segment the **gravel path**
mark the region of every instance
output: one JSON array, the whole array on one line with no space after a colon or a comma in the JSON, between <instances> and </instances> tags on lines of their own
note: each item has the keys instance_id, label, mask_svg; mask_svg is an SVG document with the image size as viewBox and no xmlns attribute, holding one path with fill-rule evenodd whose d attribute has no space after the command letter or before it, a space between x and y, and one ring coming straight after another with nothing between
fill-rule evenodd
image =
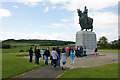
<instances>
[{"instance_id":1,"label":"gravel path","mask_svg":"<svg viewBox=\"0 0 120 80\"><path fill-rule=\"evenodd\" d=\"M74 65L71 65L71 58L69 57L67 57L67 61L66 66L67 67L72 69L73 68L88 67L100 66L101 65L113 63L117 63L118 61L118 53L100 53L100 55L95 58L94 55L89 55L85 57L80 58L82 57L77 58L77 56L74 61L75 61ZM29 58L29 56L22 56L25 58ZM44 61L41 56L40 60L43 61ZM49 61L50 63L50 60Z\"/></svg>"}]
</instances>

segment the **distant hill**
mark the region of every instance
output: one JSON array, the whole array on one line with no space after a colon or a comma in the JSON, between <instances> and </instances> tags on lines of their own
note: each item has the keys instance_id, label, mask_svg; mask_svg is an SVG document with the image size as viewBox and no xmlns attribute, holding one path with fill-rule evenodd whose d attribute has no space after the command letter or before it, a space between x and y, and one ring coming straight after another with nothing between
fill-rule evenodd
<instances>
[{"instance_id":1,"label":"distant hill","mask_svg":"<svg viewBox=\"0 0 120 80\"><path fill-rule=\"evenodd\" d=\"M67 45L74 44L76 43L72 41L68 41L54 40L44 40L32 39L26 40L28 39L23 39L17 40L13 39L10 39L2 41L2 44L8 44L14 46L15 46L19 45L17 46L22 45L26 46L29 45L33 45L46 46L54 46Z\"/></svg>"}]
</instances>

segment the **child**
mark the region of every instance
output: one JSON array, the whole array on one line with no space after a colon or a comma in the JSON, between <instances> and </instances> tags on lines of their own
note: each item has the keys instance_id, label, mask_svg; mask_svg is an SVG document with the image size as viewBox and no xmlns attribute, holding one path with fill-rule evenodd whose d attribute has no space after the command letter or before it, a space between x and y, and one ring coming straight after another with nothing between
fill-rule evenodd
<instances>
[{"instance_id":1,"label":"child","mask_svg":"<svg viewBox=\"0 0 120 80\"><path fill-rule=\"evenodd\" d=\"M71 64L75 64L74 63L75 56L74 51L71 51L71 55L70 53L71 57Z\"/></svg>"},{"instance_id":2,"label":"child","mask_svg":"<svg viewBox=\"0 0 120 80\"><path fill-rule=\"evenodd\" d=\"M69 49L70 48L66 47L66 53L68 57L69 55Z\"/></svg>"},{"instance_id":3,"label":"child","mask_svg":"<svg viewBox=\"0 0 120 80\"><path fill-rule=\"evenodd\" d=\"M43 57L43 61L44 59L44 57L45 49L43 49L41 50Z\"/></svg>"},{"instance_id":4,"label":"child","mask_svg":"<svg viewBox=\"0 0 120 80\"><path fill-rule=\"evenodd\" d=\"M98 49L96 47L95 52L95 59L98 54Z\"/></svg>"}]
</instances>

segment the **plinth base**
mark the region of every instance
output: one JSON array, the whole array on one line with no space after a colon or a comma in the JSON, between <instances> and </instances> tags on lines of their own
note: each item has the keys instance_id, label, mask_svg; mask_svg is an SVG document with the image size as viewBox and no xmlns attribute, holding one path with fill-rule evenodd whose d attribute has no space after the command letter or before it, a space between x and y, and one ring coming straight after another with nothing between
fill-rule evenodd
<instances>
[{"instance_id":1,"label":"plinth base","mask_svg":"<svg viewBox=\"0 0 120 80\"><path fill-rule=\"evenodd\" d=\"M78 31L76 34L76 49L78 45L79 46L83 46L83 49L85 45L86 48L86 54L94 54L95 52L94 53L96 46L97 48L96 34L94 32L88 31Z\"/></svg>"}]
</instances>

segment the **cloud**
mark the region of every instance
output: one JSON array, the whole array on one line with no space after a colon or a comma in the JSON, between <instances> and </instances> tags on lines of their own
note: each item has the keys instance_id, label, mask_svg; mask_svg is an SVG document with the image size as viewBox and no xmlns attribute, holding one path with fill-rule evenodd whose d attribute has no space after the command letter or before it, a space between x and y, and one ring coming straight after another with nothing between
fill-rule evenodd
<instances>
[{"instance_id":1,"label":"cloud","mask_svg":"<svg viewBox=\"0 0 120 80\"><path fill-rule=\"evenodd\" d=\"M53 6L50 8L55 9L56 9L56 6Z\"/></svg>"},{"instance_id":2,"label":"cloud","mask_svg":"<svg viewBox=\"0 0 120 80\"><path fill-rule=\"evenodd\" d=\"M17 2L24 3L26 5L33 6L31 7L37 6L39 2L44 2L42 3L47 2L49 2L53 4L64 4L63 8L65 9L74 11L75 10L78 8L82 8L86 5L88 7L90 8L88 9L96 10L101 9L112 6L117 5L119 0L96 0L98 1L94 0L1 0L4 2Z\"/></svg>"},{"instance_id":3,"label":"cloud","mask_svg":"<svg viewBox=\"0 0 120 80\"><path fill-rule=\"evenodd\" d=\"M38 5L38 2L25 2L24 4L29 6L34 7Z\"/></svg>"},{"instance_id":4,"label":"cloud","mask_svg":"<svg viewBox=\"0 0 120 80\"><path fill-rule=\"evenodd\" d=\"M62 4L66 2L70 2L70 0L49 0L47 1L53 4L56 4L61 3Z\"/></svg>"},{"instance_id":5,"label":"cloud","mask_svg":"<svg viewBox=\"0 0 120 80\"><path fill-rule=\"evenodd\" d=\"M38 5L38 3L43 1L41 0L11 0L14 2L23 3L21 4L27 5L31 7L39 6ZM10 1L9 0L9 2L10 2Z\"/></svg>"},{"instance_id":6,"label":"cloud","mask_svg":"<svg viewBox=\"0 0 120 80\"><path fill-rule=\"evenodd\" d=\"M14 8L18 8L18 6L11 6Z\"/></svg>"},{"instance_id":7,"label":"cloud","mask_svg":"<svg viewBox=\"0 0 120 80\"><path fill-rule=\"evenodd\" d=\"M7 17L11 16L11 12L9 10L1 8L0 11L0 19L3 17Z\"/></svg>"},{"instance_id":8,"label":"cloud","mask_svg":"<svg viewBox=\"0 0 120 80\"><path fill-rule=\"evenodd\" d=\"M94 22L93 20L93 25L94 29L101 29L105 30L105 29L109 30L113 29L111 30L115 30L118 29L118 18L117 14L115 14L112 12L93 12L89 14L91 15L90 16L93 18Z\"/></svg>"},{"instance_id":9,"label":"cloud","mask_svg":"<svg viewBox=\"0 0 120 80\"><path fill-rule=\"evenodd\" d=\"M112 33L102 32L98 35L97 34L97 38L99 41L100 37L105 36L108 40L108 42L118 39L118 34L116 32Z\"/></svg>"},{"instance_id":10,"label":"cloud","mask_svg":"<svg viewBox=\"0 0 120 80\"><path fill-rule=\"evenodd\" d=\"M71 37L71 36L64 33L48 33L50 34L36 32L34 33L25 33L11 32L0 32L0 34L3 34L1 35L0 36L0 40L13 39L41 39L54 40L60 40L69 41L73 41L73 37Z\"/></svg>"},{"instance_id":11,"label":"cloud","mask_svg":"<svg viewBox=\"0 0 120 80\"><path fill-rule=\"evenodd\" d=\"M82 7L87 6L89 9L94 10L98 10L109 7L116 5L117 5L119 0L96 0L98 1L94 0L69 0L70 1L67 3L62 3L64 4L63 8L68 10L73 11L79 8L84 8ZM67 0L65 0L67 1L69 1Z\"/></svg>"},{"instance_id":12,"label":"cloud","mask_svg":"<svg viewBox=\"0 0 120 80\"><path fill-rule=\"evenodd\" d=\"M56 28L54 29L59 28L60 28L64 26L64 24L57 23L53 23L49 25L42 25L42 27L47 28Z\"/></svg>"},{"instance_id":13,"label":"cloud","mask_svg":"<svg viewBox=\"0 0 120 80\"><path fill-rule=\"evenodd\" d=\"M111 7L117 5L119 0L96 0L98 1L94 0L45 0L47 1L39 0L13 0L16 1L26 4L25 5L33 6L37 6L39 2L49 2L53 4L63 4L62 7L62 9L67 9L65 10L72 11L74 14L73 19L70 20L73 20L73 27L77 29L75 30L80 30L80 25L78 24L79 20L78 13L77 15L76 9L80 8L81 9L82 9L83 11L85 4L90 12L91 10L91 13L88 13L88 16L92 18L93 18L94 21L93 22L94 31L96 31L100 30L98 31L103 33L97 35L100 36L103 34L104 31L104 35L107 34L105 35L110 37L108 37L110 41L116 38L117 40L117 36L115 36L119 34L117 34L118 24L118 18L117 14L116 14L112 12L106 12L109 10L102 12L100 12L100 10ZM60 27L60 24L58 24L54 23L56 24L44 25L44 27L53 28L58 28ZM47 9L47 7L46 7L46 11L44 10L46 12L49 11L50 8ZM111 34L106 32L106 30L110 32L111 32ZM55 7L52 8L51 6L51 9L55 9ZM60 20L64 22L66 20ZM63 25L63 24L61 25L62 27ZM112 35L113 34L115 35Z\"/></svg>"},{"instance_id":14,"label":"cloud","mask_svg":"<svg viewBox=\"0 0 120 80\"><path fill-rule=\"evenodd\" d=\"M42 12L48 12L49 8L50 7L46 7L44 11Z\"/></svg>"},{"instance_id":15,"label":"cloud","mask_svg":"<svg viewBox=\"0 0 120 80\"><path fill-rule=\"evenodd\" d=\"M32 27L32 24L29 24L26 26L31 27Z\"/></svg>"},{"instance_id":16,"label":"cloud","mask_svg":"<svg viewBox=\"0 0 120 80\"><path fill-rule=\"evenodd\" d=\"M107 37L109 42L113 40L119 39L118 38L118 18L117 14L116 14L112 12L90 12L92 13L88 13L88 16L92 18L93 18L93 32L94 30L97 35L97 39L98 41L100 37L105 36ZM74 23L73 24L74 28L76 28L76 30L81 29L80 25L78 24L79 20L79 18L77 13L74 13L74 15L73 19Z\"/></svg>"},{"instance_id":17,"label":"cloud","mask_svg":"<svg viewBox=\"0 0 120 80\"><path fill-rule=\"evenodd\" d=\"M67 19L61 19L62 22L67 22L69 20Z\"/></svg>"},{"instance_id":18,"label":"cloud","mask_svg":"<svg viewBox=\"0 0 120 80\"><path fill-rule=\"evenodd\" d=\"M50 25L52 26L59 27L63 25L64 24L58 24L54 23Z\"/></svg>"}]
</instances>

